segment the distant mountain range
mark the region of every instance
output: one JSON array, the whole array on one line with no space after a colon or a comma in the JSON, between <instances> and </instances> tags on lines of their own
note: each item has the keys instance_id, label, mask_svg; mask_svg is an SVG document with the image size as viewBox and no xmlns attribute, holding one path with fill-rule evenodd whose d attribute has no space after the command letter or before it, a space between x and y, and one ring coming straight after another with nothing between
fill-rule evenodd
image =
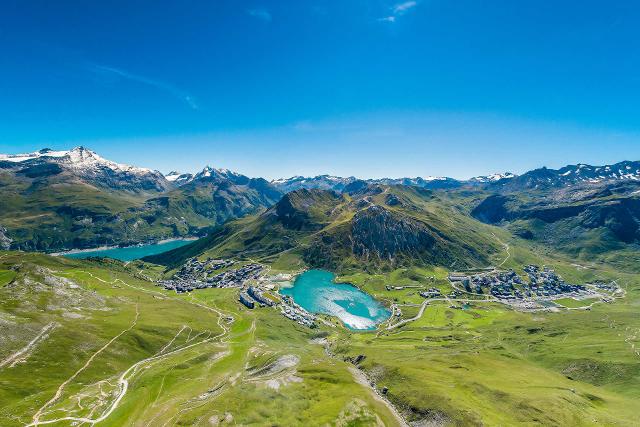
<instances>
[{"instance_id":1,"label":"distant mountain range","mask_svg":"<svg viewBox=\"0 0 640 427\"><path fill-rule=\"evenodd\" d=\"M336 191L342 191L346 186L358 181L362 181L369 184L400 185L416 186L431 189L446 189L480 185L493 188L510 190L544 188L626 181L640 181L640 161L624 161L613 165L593 166L581 164L566 166L558 170L543 168L537 169L518 175L508 172L476 177L465 180L459 180L448 177L384 178L360 180L354 177L347 178L325 175L310 177L297 176L290 178L271 181L274 186L284 192L305 188L330 189Z\"/></svg>"},{"instance_id":2,"label":"distant mountain range","mask_svg":"<svg viewBox=\"0 0 640 427\"><path fill-rule=\"evenodd\" d=\"M261 214L230 221L212 230L209 236L195 243L148 259L152 262L174 266L193 256L227 257L261 259L271 263L325 268L340 272L357 270L378 271L413 265L437 265L448 269L487 266L492 255L501 250L501 242L486 224L500 227L515 238L545 246L549 251L562 252L581 262L591 262L600 259L626 270L640 271L640 181L632 173L591 176L586 167L578 165L560 171L538 170L517 177L501 178L445 189L428 189L420 186L347 180L338 186L338 179L301 179L305 185L323 185L333 181L332 189L303 188L287 192L278 203ZM623 163L624 169L609 167L607 171L629 171ZM558 179L546 179L551 174ZM571 174L578 177L569 180Z\"/></svg>"},{"instance_id":3,"label":"distant mountain range","mask_svg":"<svg viewBox=\"0 0 640 427\"><path fill-rule=\"evenodd\" d=\"M481 249L495 246L491 239L469 246L469 236L456 235L456 227L436 226L437 218L428 211L438 205L442 215L456 220L460 227L477 228L483 223L502 226L517 236L559 248L576 256L602 254L611 250L624 252L640 241L640 162L628 161L606 166L570 165L557 170L541 168L518 175L504 173L461 180L445 177L363 179L325 175L272 180L253 178L225 169L207 167L195 174L172 172L165 175L157 171L112 162L83 147L66 151L41 150L34 153L15 155L0 155L0 248L48 251L109 245L124 245L168 238L205 235L228 221L248 215L258 215L259 220L238 224L253 224L240 247L266 254L259 246L266 242L276 248L295 251L313 265L329 265L338 261L325 259L315 248L327 247L348 261L361 262L363 258L377 264L393 263L412 258L444 264L457 258L467 265L478 265L484 260ZM294 250L293 241L299 237L298 226L306 227L305 215L325 219L313 226L313 238ZM408 237L413 231L439 248L437 254ZM276 236L270 227L279 223L288 231ZM344 206L344 217L331 209L339 205ZM215 253L220 242L211 245ZM279 219L272 225L273 214Z\"/></svg>"},{"instance_id":4,"label":"distant mountain range","mask_svg":"<svg viewBox=\"0 0 640 427\"><path fill-rule=\"evenodd\" d=\"M33 153L9 155L0 153L0 168L7 170L14 170L21 174L35 178L67 173L94 185L113 189L138 192L143 191L164 191L203 179L226 180L236 184L246 184L250 178L238 173L224 168L218 169L207 166L195 174L172 171L165 175L158 171L121 164L105 159L94 152L83 147L77 147L68 151L54 151L46 148ZM346 186L361 181L368 184L399 185L407 185L433 189L455 188L470 185L491 185L495 188L504 187L508 189L560 187L570 185L595 184L616 181L640 181L640 161L624 161L613 165L593 166L584 164L570 165L556 170L543 167L518 175L509 172L473 177L467 180L436 176L416 177L365 179L327 175L320 175L313 177L297 176L272 180L270 184L283 193L299 189L325 189L337 191L343 191Z\"/></svg>"}]
</instances>

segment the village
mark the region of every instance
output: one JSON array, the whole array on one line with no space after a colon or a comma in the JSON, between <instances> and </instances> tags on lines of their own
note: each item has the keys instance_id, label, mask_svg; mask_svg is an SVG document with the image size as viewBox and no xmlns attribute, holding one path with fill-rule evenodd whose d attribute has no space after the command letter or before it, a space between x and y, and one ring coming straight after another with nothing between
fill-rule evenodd
<instances>
[{"instance_id":1,"label":"village","mask_svg":"<svg viewBox=\"0 0 640 427\"><path fill-rule=\"evenodd\" d=\"M386 291L397 291L415 287L416 293L426 300L443 300L451 302L451 308L460 308L455 302L494 301L509 305L516 309L529 311L557 309L557 305L552 301L567 298L579 300L596 298L600 301L609 302L620 290L615 283L573 284L567 283L551 268L547 266L526 265L523 269L526 276L522 277L513 270L498 271L485 269L472 272L452 272L447 275L451 289L445 292L436 286L412 285L385 285ZM158 286L180 293L190 292L197 289L234 287L240 289L238 301L248 309L265 308L276 308L285 317L307 327L316 327L319 320L317 316L309 312L294 302L291 297L281 295L277 290L283 286L289 286L295 275L282 273L269 276L269 268L254 262L244 264L233 260L216 259L208 258L202 261L192 257L170 278L157 282ZM402 316L398 306L394 311L395 316ZM435 283L435 277L429 283Z\"/></svg>"},{"instance_id":2,"label":"village","mask_svg":"<svg viewBox=\"0 0 640 427\"><path fill-rule=\"evenodd\" d=\"M158 281L157 284L168 290L173 290L178 293L190 292L196 289L216 288L243 287L247 281L258 278L264 268L261 264L253 263L246 264L236 269L230 269L236 262L231 260L222 260L209 258L202 262L196 258L191 258L169 279Z\"/></svg>"},{"instance_id":3,"label":"village","mask_svg":"<svg viewBox=\"0 0 640 427\"><path fill-rule=\"evenodd\" d=\"M599 298L606 302L608 295L615 293L620 289L614 284L597 283L588 285L567 283L551 268L547 266L526 265L523 269L527 276L527 281L512 270L481 272L476 274L450 273L448 278L452 287L457 290L476 297L483 296L522 309L536 309L553 307L553 301L568 298L579 300L594 298Z\"/></svg>"},{"instance_id":4,"label":"village","mask_svg":"<svg viewBox=\"0 0 640 427\"><path fill-rule=\"evenodd\" d=\"M259 307L275 307L279 308L283 316L305 326L315 327L317 318L294 302L292 298L280 295L276 290L279 286L292 280L293 274L280 274L269 276L265 273L269 270L259 263L249 263L233 269L239 262L229 260L208 258L204 260L192 258L185 262L171 278L158 281L157 285L177 293L187 293L198 289L217 288L240 288L238 301L246 307L252 309Z\"/></svg>"}]
</instances>

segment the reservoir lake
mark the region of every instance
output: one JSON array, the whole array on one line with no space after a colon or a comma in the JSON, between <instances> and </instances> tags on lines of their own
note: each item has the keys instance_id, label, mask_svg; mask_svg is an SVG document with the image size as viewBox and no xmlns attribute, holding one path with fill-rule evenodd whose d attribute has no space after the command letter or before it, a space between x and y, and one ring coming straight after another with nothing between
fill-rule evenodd
<instances>
[{"instance_id":1,"label":"reservoir lake","mask_svg":"<svg viewBox=\"0 0 640 427\"><path fill-rule=\"evenodd\" d=\"M64 257L78 259L82 259L90 257L106 257L124 261L130 261L143 258L144 257L161 253L180 247L193 242L193 240L172 240L166 242L119 248L110 248L87 251L75 252L63 254Z\"/></svg>"},{"instance_id":2,"label":"reservoir lake","mask_svg":"<svg viewBox=\"0 0 640 427\"><path fill-rule=\"evenodd\" d=\"M335 274L322 270L309 270L298 276L292 286L280 289L281 294L291 296L295 302L309 312L327 314L337 317L344 323L347 328L354 330L373 330L380 323L388 319L390 315L390 311L374 298L351 284L334 282Z\"/></svg>"}]
</instances>

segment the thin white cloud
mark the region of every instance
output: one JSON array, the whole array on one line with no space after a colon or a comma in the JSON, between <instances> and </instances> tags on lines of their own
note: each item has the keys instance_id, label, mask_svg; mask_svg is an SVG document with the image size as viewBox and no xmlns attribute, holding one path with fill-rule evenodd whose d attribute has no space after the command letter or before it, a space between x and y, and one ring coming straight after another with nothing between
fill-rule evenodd
<instances>
[{"instance_id":1,"label":"thin white cloud","mask_svg":"<svg viewBox=\"0 0 640 427\"><path fill-rule=\"evenodd\" d=\"M400 3L395 5L392 10L393 10L394 14L399 15L403 14L414 7L417 6L417 1L405 1L407 2Z\"/></svg>"},{"instance_id":2,"label":"thin white cloud","mask_svg":"<svg viewBox=\"0 0 640 427\"><path fill-rule=\"evenodd\" d=\"M418 2L414 0L409 0L411 1L407 1L400 3L398 3L391 7L391 15L377 19L378 22L392 23L396 22L398 18L406 13L410 10L417 6Z\"/></svg>"},{"instance_id":3,"label":"thin white cloud","mask_svg":"<svg viewBox=\"0 0 640 427\"><path fill-rule=\"evenodd\" d=\"M151 86L164 91L186 103L189 107L195 110L200 109L194 98L190 94L179 89L168 83L131 73L123 69L96 64L90 64L89 69L94 73L99 75L115 77L121 79L129 80Z\"/></svg>"},{"instance_id":4,"label":"thin white cloud","mask_svg":"<svg viewBox=\"0 0 640 427\"><path fill-rule=\"evenodd\" d=\"M247 10L247 13L251 16L265 22L270 22L272 21L272 17L269 11L265 9L261 8L254 8L256 9L251 9Z\"/></svg>"}]
</instances>

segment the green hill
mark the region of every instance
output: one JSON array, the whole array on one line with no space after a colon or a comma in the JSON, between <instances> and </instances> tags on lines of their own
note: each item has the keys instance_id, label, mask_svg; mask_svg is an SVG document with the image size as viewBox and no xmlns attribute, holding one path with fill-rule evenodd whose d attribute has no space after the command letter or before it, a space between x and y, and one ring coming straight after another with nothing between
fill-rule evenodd
<instances>
[{"instance_id":1,"label":"green hill","mask_svg":"<svg viewBox=\"0 0 640 427\"><path fill-rule=\"evenodd\" d=\"M490 255L500 250L500 245L492 235L489 227L470 217L443 194L413 187L372 185L350 194L340 194L325 190L297 190L287 194L276 205L259 215L232 221L216 229L207 237L190 245L157 256L149 257L147 261L176 266L191 256L241 257L258 259L276 263L298 259L310 266L340 271L351 269L372 270L396 268L405 265L436 265L450 268L485 267L490 264Z\"/></svg>"}]
</instances>

